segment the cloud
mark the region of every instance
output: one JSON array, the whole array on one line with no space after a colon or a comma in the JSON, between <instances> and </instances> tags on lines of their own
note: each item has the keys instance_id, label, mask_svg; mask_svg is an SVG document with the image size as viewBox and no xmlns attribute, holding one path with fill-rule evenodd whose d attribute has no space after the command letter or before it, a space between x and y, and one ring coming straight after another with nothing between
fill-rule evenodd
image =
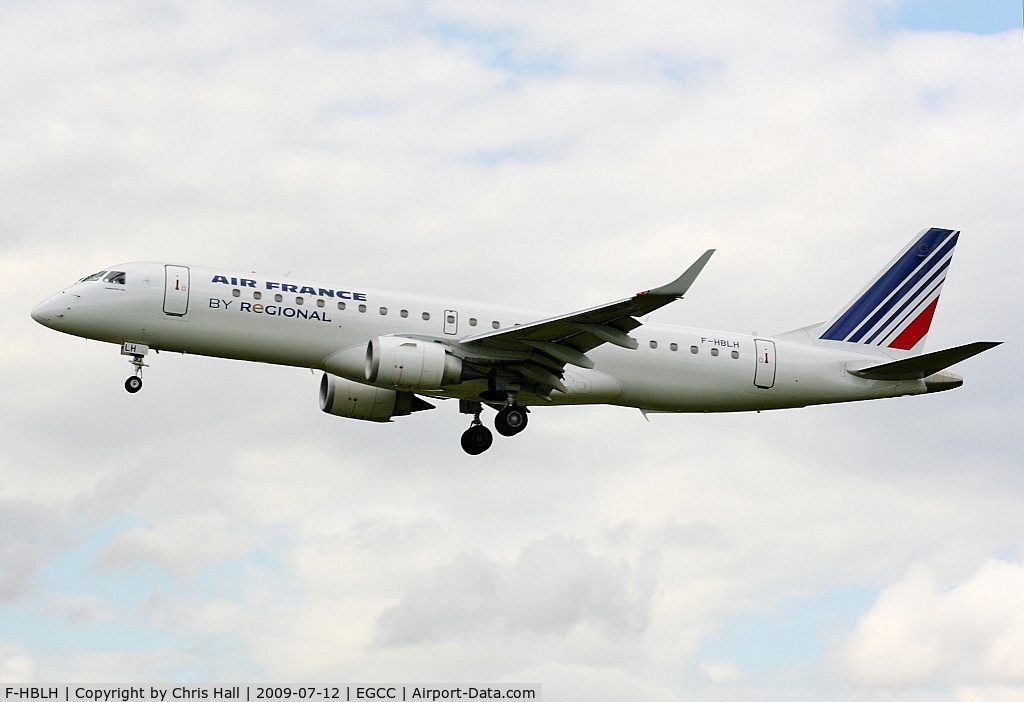
<instances>
[{"instance_id":1,"label":"cloud","mask_svg":"<svg viewBox=\"0 0 1024 702\"><path fill-rule=\"evenodd\" d=\"M0 640L0 683L30 683L35 681L35 659L19 646L8 641Z\"/></svg>"},{"instance_id":2,"label":"cloud","mask_svg":"<svg viewBox=\"0 0 1024 702\"><path fill-rule=\"evenodd\" d=\"M72 625L93 622L109 622L115 620L115 615L108 601L91 594L76 594L50 597L44 611L49 614L64 618Z\"/></svg>"},{"instance_id":3,"label":"cloud","mask_svg":"<svg viewBox=\"0 0 1024 702\"><path fill-rule=\"evenodd\" d=\"M967 687L956 688L956 695L959 702L1024 702L1024 688L994 685L993 686Z\"/></svg>"},{"instance_id":4,"label":"cloud","mask_svg":"<svg viewBox=\"0 0 1024 702\"><path fill-rule=\"evenodd\" d=\"M649 593L635 591L629 568L588 552L583 541L551 536L527 545L513 564L505 565L488 560L478 553L460 554L452 564L438 569L425 583L412 589L398 604L383 611L378 619L383 645L407 645L427 641L470 637L493 629L506 634L564 634L578 625L597 625L613 636L639 634L646 628Z\"/></svg>"},{"instance_id":5,"label":"cloud","mask_svg":"<svg viewBox=\"0 0 1024 702\"><path fill-rule=\"evenodd\" d=\"M21 498L8 500L0 497L0 603L15 601L31 593L35 584L35 578L38 568L45 563L50 552L55 546L64 544L68 542L67 524L64 518L55 515L48 509L34 500Z\"/></svg>"},{"instance_id":6,"label":"cloud","mask_svg":"<svg viewBox=\"0 0 1024 702\"><path fill-rule=\"evenodd\" d=\"M922 687L938 685L965 686L1017 686L1018 693L1024 692L1024 564L1004 561L989 561L966 580L950 588L942 587L928 568L920 566L909 572L903 580L888 587L881 594L871 611L862 617L842 648L840 664L850 679L860 684L881 687Z\"/></svg>"},{"instance_id":7,"label":"cloud","mask_svg":"<svg viewBox=\"0 0 1024 702\"><path fill-rule=\"evenodd\" d=\"M170 678L170 672L188 665L197 667L201 665L200 655L190 651L162 648L157 648L146 651L125 651L79 650L51 655L37 661L41 673L40 680L44 682L72 680L77 682L112 685L137 684Z\"/></svg>"},{"instance_id":8,"label":"cloud","mask_svg":"<svg viewBox=\"0 0 1024 702\"><path fill-rule=\"evenodd\" d=\"M637 702L678 702L682 697L670 688L613 666L570 664L550 662L523 670L507 681L513 683L518 680L526 683L543 680L543 693L546 698L561 700L571 699L592 702L616 702L626 699Z\"/></svg>"},{"instance_id":9,"label":"cloud","mask_svg":"<svg viewBox=\"0 0 1024 702\"><path fill-rule=\"evenodd\" d=\"M29 592L32 578L38 568L44 561L44 555L37 549L25 544L0 542L0 603L18 599Z\"/></svg>"},{"instance_id":10,"label":"cloud","mask_svg":"<svg viewBox=\"0 0 1024 702\"><path fill-rule=\"evenodd\" d=\"M183 578L199 569L225 558L242 556L249 548L252 542L248 536L227 530L226 519L221 514L196 514L177 519L172 522L158 524L154 528L134 527L120 532L104 548L96 560L97 568L127 568L154 564L167 569L174 577Z\"/></svg>"}]
</instances>

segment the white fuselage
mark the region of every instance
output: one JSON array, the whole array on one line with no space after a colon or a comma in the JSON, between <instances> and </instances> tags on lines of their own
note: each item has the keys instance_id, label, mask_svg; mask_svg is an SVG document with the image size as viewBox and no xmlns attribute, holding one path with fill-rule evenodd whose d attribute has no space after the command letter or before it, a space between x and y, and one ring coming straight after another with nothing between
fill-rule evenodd
<instances>
[{"instance_id":1,"label":"white fuselage","mask_svg":"<svg viewBox=\"0 0 1024 702\"><path fill-rule=\"evenodd\" d=\"M454 343L466 336L536 321L544 314L475 302L444 299L231 272L220 269L131 262L114 268L127 273L123 282L83 281L53 296L32 311L38 322L67 333L114 343L133 342L161 350L312 368L367 384L364 362L368 340L385 335L421 336ZM839 345L815 345L791 340L645 323L630 333L640 345L636 350L605 344L587 352L595 368L566 367L564 381L568 392L554 392L548 400L524 394L521 404L572 404L607 403L663 412L697 412L758 410L926 393L924 380L881 381L857 377L848 372L877 362L879 358ZM420 393L432 396L476 400L487 385L484 380L472 380Z\"/></svg>"}]
</instances>

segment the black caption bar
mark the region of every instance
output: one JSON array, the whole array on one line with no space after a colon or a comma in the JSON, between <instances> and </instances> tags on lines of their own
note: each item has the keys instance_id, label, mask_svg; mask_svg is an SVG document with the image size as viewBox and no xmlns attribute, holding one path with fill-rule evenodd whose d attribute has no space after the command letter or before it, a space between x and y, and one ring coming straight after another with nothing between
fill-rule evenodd
<instances>
[{"instance_id":1,"label":"black caption bar","mask_svg":"<svg viewBox=\"0 0 1024 702\"><path fill-rule=\"evenodd\" d=\"M131 702L137 700L149 702L202 701L209 702L253 702L291 700L339 701L376 700L387 702L439 701L446 700L542 700L540 684L515 686L503 684L446 686L395 684L361 685L341 684L304 686L288 685L135 685L131 686L69 685L43 686L3 685L3 701L32 702Z\"/></svg>"}]
</instances>

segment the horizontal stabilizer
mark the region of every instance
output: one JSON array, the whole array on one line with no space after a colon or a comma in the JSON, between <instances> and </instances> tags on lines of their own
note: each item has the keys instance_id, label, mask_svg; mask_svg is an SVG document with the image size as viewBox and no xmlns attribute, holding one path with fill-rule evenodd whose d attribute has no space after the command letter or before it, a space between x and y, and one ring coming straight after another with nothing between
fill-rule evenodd
<instances>
[{"instance_id":1,"label":"horizontal stabilizer","mask_svg":"<svg viewBox=\"0 0 1024 702\"><path fill-rule=\"evenodd\" d=\"M929 376L957 363L1001 344L1003 342L976 342L969 344L857 370L849 370L850 373L859 377L875 380L899 380L920 379Z\"/></svg>"}]
</instances>

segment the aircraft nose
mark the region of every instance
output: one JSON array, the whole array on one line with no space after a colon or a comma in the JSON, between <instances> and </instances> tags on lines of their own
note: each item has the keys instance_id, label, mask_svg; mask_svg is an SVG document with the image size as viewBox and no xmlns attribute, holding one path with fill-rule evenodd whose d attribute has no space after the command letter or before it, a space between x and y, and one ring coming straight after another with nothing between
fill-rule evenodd
<instances>
[{"instance_id":1,"label":"aircraft nose","mask_svg":"<svg viewBox=\"0 0 1024 702\"><path fill-rule=\"evenodd\" d=\"M55 328L65 316L68 310L68 306L63 299L64 294L60 293L45 300L34 307L30 313L33 319L44 326Z\"/></svg>"}]
</instances>

